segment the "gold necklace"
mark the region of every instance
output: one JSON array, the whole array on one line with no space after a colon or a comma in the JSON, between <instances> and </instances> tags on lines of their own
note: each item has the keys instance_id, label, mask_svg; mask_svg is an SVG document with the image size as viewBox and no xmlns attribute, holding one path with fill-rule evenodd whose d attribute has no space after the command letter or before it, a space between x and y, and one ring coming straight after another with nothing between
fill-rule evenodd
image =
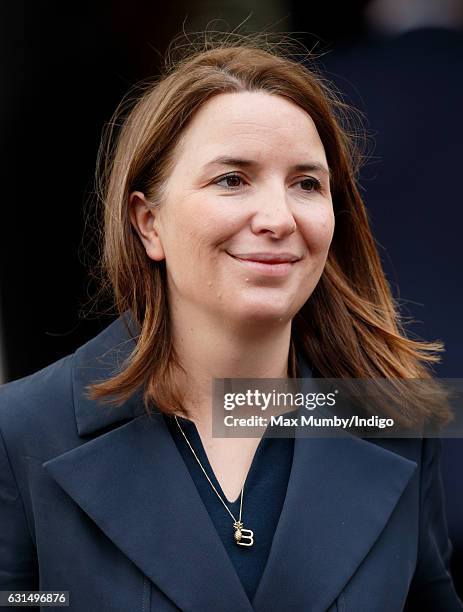
<instances>
[{"instance_id":1,"label":"gold necklace","mask_svg":"<svg viewBox=\"0 0 463 612\"><path fill-rule=\"evenodd\" d=\"M254 543L254 533L252 530L244 528L242 520L242 509L244 486L241 490L240 501L240 512L238 521L231 512L207 474L198 457L191 445L175 414L174 416L176 422L186 441L198 463L211 486L234 521L233 526L235 530L234 535L234 540L237 545L251 547Z\"/></svg>"}]
</instances>

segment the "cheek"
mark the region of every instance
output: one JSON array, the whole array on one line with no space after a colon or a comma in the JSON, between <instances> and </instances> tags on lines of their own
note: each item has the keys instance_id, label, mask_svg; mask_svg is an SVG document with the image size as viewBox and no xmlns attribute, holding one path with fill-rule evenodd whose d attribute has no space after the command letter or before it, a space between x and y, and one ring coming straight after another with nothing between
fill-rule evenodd
<instances>
[{"instance_id":1,"label":"cheek","mask_svg":"<svg viewBox=\"0 0 463 612\"><path fill-rule=\"evenodd\" d=\"M333 210L331 209L321 209L312 213L299 220L299 227L309 252L309 254L315 255L319 254L321 256L327 253L333 237L335 220Z\"/></svg>"},{"instance_id":2,"label":"cheek","mask_svg":"<svg viewBox=\"0 0 463 612\"><path fill-rule=\"evenodd\" d=\"M216 254L217 248L227 240L237 231L241 228L243 221L243 213L240 213L238 208L227 203L204 197L190 197L182 205L177 207L175 214L171 215L169 227L169 240L171 244L176 244L184 250L188 250L193 258L203 255L209 258Z\"/></svg>"},{"instance_id":3,"label":"cheek","mask_svg":"<svg viewBox=\"0 0 463 612\"><path fill-rule=\"evenodd\" d=\"M216 245L220 244L223 240L223 236L226 226L211 215L206 214L196 207L191 206L186 209L179 207L163 220L162 235L166 261L172 275L177 280L186 277L192 280L204 274L210 274L210 270L217 255Z\"/></svg>"}]
</instances>

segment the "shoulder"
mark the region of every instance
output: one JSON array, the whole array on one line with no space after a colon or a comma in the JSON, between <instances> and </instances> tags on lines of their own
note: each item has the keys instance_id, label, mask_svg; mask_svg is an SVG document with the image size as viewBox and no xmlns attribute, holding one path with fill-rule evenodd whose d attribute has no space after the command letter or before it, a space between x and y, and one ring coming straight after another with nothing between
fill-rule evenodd
<instances>
[{"instance_id":1,"label":"shoulder","mask_svg":"<svg viewBox=\"0 0 463 612\"><path fill-rule=\"evenodd\" d=\"M49 437L56 433L57 423L62 427L64 422L73 418L72 379L72 373L75 354L74 352L32 374L0 386L0 434L4 439L4 444L17 454L36 456L41 454L41 449Z\"/></svg>"},{"instance_id":2,"label":"shoulder","mask_svg":"<svg viewBox=\"0 0 463 612\"><path fill-rule=\"evenodd\" d=\"M0 386L0 428L8 429L16 426L28 428L37 425L36 421L52 416L59 411L63 404L69 402L72 392L72 370L75 352L64 357L32 374L4 384Z\"/></svg>"},{"instance_id":3,"label":"shoulder","mask_svg":"<svg viewBox=\"0 0 463 612\"><path fill-rule=\"evenodd\" d=\"M0 386L0 434L4 439L6 445L23 455L38 457L47 456L48 451L60 450L67 445L69 447L78 442L75 405L82 401L85 391L85 384L100 377L102 373L112 369L115 361L119 361L121 357L120 345L127 346L127 333L120 316L97 335L71 353L34 373Z\"/></svg>"},{"instance_id":4,"label":"shoulder","mask_svg":"<svg viewBox=\"0 0 463 612\"><path fill-rule=\"evenodd\" d=\"M388 452L397 454L402 458L415 462L419 468L422 461L423 446L426 441L426 439L422 437L408 438L400 438L367 438L368 442Z\"/></svg>"},{"instance_id":5,"label":"shoulder","mask_svg":"<svg viewBox=\"0 0 463 612\"><path fill-rule=\"evenodd\" d=\"M404 459L412 468L409 486L415 488L418 496L419 506L421 512L436 500L440 504L441 484L440 462L442 450L442 441L437 432L428 430L421 437L409 438L392 438L368 439L370 443L389 453L394 453L400 460Z\"/></svg>"},{"instance_id":6,"label":"shoulder","mask_svg":"<svg viewBox=\"0 0 463 612\"><path fill-rule=\"evenodd\" d=\"M428 515L436 511L443 512L444 502L441 469L442 440L438 435L438 429L428 428L421 437L413 438L382 439L372 441L386 450L394 453L416 464L411 480L410 485L415 487L418 495L419 510L420 514Z\"/></svg>"}]
</instances>

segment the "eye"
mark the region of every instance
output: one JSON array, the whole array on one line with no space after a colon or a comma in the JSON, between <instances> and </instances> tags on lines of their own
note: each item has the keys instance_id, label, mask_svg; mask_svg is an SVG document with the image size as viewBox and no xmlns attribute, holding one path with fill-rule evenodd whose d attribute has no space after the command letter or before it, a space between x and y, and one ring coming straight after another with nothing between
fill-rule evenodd
<instances>
[{"instance_id":1,"label":"eye","mask_svg":"<svg viewBox=\"0 0 463 612\"><path fill-rule=\"evenodd\" d=\"M297 183L297 184L301 185L303 191L309 193L322 190L321 189L321 184L319 180L313 177L307 177Z\"/></svg>"},{"instance_id":2,"label":"eye","mask_svg":"<svg viewBox=\"0 0 463 612\"><path fill-rule=\"evenodd\" d=\"M235 173L231 173L221 177L214 181L214 184L221 186L223 186L228 189L235 189L239 187L243 184L243 180L241 176Z\"/></svg>"}]
</instances>

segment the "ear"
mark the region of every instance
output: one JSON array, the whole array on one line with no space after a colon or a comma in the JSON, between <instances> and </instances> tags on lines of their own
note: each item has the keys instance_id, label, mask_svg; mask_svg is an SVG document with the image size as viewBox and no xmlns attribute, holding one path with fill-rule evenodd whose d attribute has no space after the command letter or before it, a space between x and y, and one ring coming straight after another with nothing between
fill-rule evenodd
<instances>
[{"instance_id":1,"label":"ear","mask_svg":"<svg viewBox=\"0 0 463 612\"><path fill-rule=\"evenodd\" d=\"M135 191L130 194L129 201L129 213L131 222L145 248L147 256L156 261L160 261L164 259L165 255L157 227L157 220L156 216L158 212L148 200L146 200L145 195L139 191Z\"/></svg>"}]
</instances>

